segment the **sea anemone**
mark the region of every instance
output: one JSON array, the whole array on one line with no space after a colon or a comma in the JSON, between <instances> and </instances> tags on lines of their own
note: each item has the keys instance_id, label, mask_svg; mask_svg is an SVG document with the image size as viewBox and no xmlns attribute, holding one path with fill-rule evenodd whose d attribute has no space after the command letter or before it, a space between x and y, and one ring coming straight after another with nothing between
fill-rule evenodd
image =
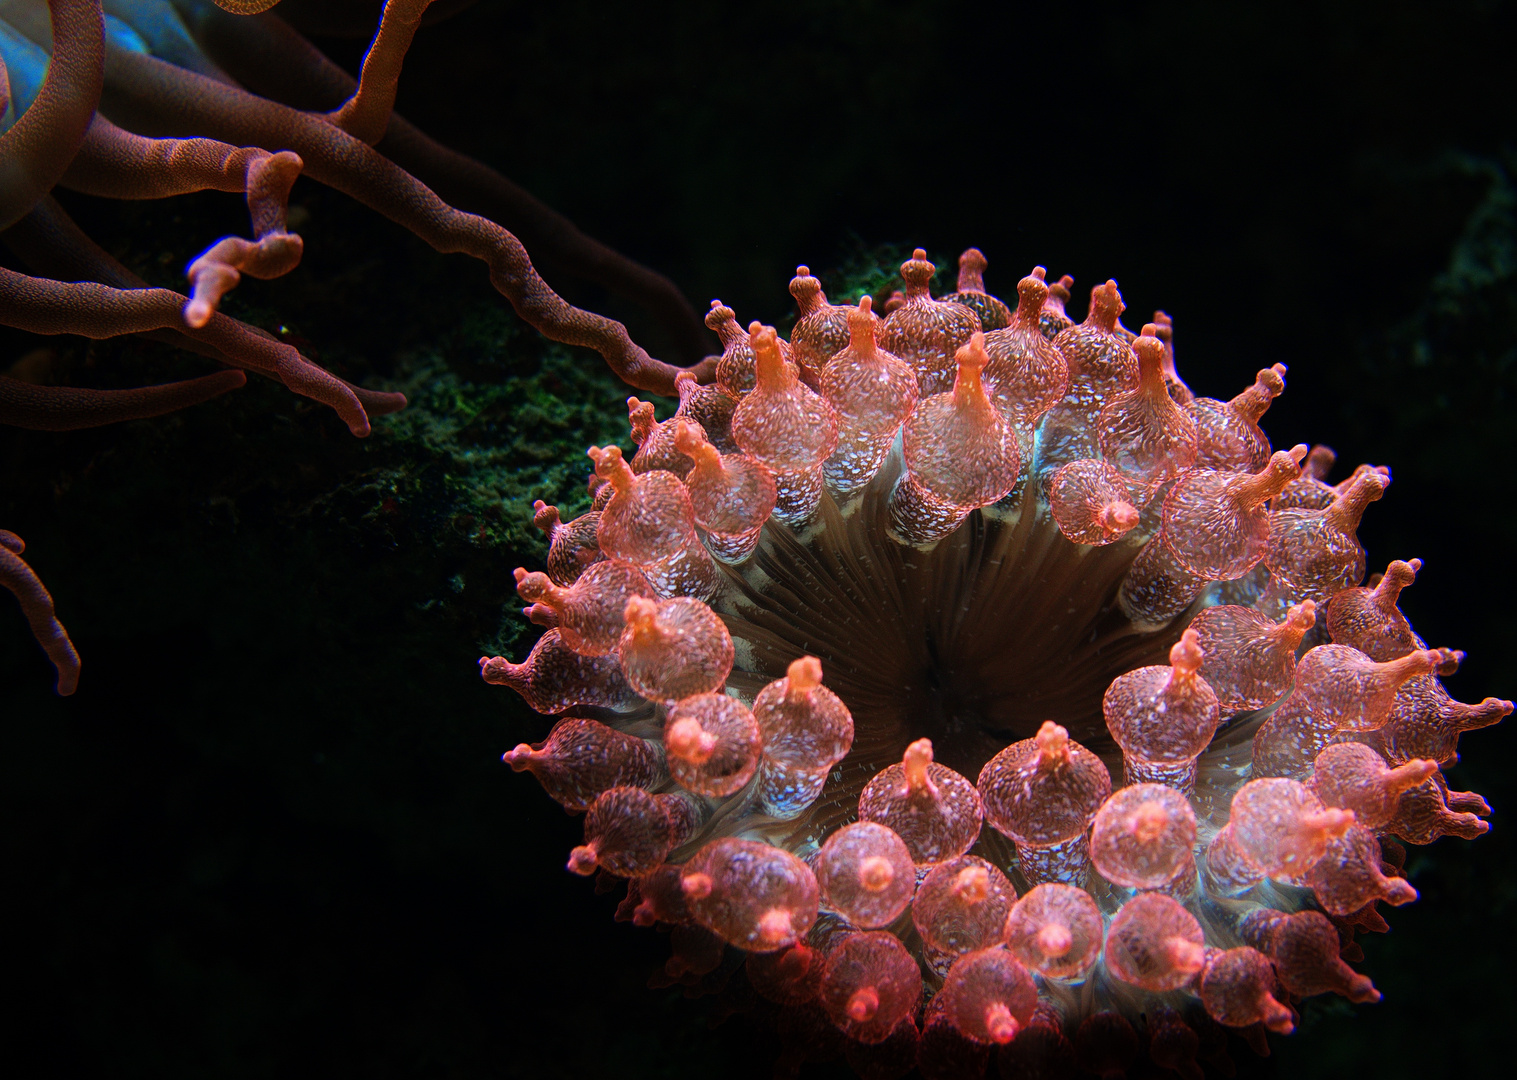
<instances>
[{"instance_id":1,"label":"sea anemone","mask_svg":"<svg viewBox=\"0 0 1517 1080\"><path fill-rule=\"evenodd\" d=\"M963 254L958 292L932 297L933 266L920 249L901 268L902 289L881 304L832 305L805 266L790 284L800 312L789 341L714 301L707 321L725 345L713 385L682 375L676 414L658 423L649 404L629 399L636 454L592 446L594 509L571 522L539 503L538 522L550 538L545 573L516 572L528 617L549 628L524 662L481 658L484 679L515 688L536 711L562 716L544 741L504 755L586 824L568 868L629 879L622 917L675 927L668 978L694 985L727 973L724 955L742 955L752 989L780 1010L788 1063L842 1047L860 1075L978 1075L988 1057L1119 1074L1139 1057L1189 1073L1234 1030L1252 1042L1293 1029L1298 999L1325 991L1368 1002L1380 994L1349 966L1355 931L1387 928L1376 907L1417 898L1400 872L1407 844L1484 833L1485 800L1443 783L1459 733L1505 717L1511 702L1456 703L1441 684L1464 654L1425 646L1396 606L1422 564L1397 560L1368 582L1358 520L1391 483L1389 469L1364 465L1334 487L1328 448L1273 450L1258 421L1285 386L1285 365L1264 369L1230 402L1195 397L1175 371L1172 322L1161 312L1136 335L1123 326L1116 282L1097 285L1083 323L1065 314L1070 284L1033 269L1010 306L985 293L981 252Z\"/></svg>"}]
</instances>

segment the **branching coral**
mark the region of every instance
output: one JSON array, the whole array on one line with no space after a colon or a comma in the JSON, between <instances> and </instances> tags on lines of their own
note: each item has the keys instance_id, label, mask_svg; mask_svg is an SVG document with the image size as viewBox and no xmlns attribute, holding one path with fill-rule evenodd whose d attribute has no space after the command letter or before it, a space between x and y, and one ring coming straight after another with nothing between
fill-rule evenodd
<instances>
[{"instance_id":1,"label":"branching coral","mask_svg":"<svg viewBox=\"0 0 1517 1080\"><path fill-rule=\"evenodd\" d=\"M513 687L539 712L565 715L545 742L506 755L571 810L587 809L586 838L569 867L630 879L622 917L679 927L667 975L697 988L726 979L722 944L747 953L747 982L779 1010L788 1064L842 1048L861 1075L977 1076L996 1046L1004 1067L1121 1074L1139 1057L1190 1074L1231 1028L1253 1041L1294 1028L1294 1001L1326 991L1369 1002L1379 993L1346 965L1356 931L1387 928L1376 907L1417 898L1400 873L1406 844L1483 834L1488 805L1443 783L1459 734L1510 714L1511 701L1454 702L1442 685L1464 654L1424 645L1396 605L1421 563L1395 561L1369 586L1357 523L1390 483L1389 470L1367 466L1329 487L1327 449L1273 451L1258 422L1286 382L1275 364L1230 402L1195 397L1175 371L1172 321L1160 313L1136 335L1123 326L1116 282L1096 286L1086 320L1073 324L1040 266L1019 282L1014 306L983 293L984 256L965 252L958 300L930 296L933 266L918 249L879 319L867 294L856 307L831 305L805 266L791 284L802 314L788 343L757 322L743 335L719 302L710 318L726 345L712 387L682 380L678 413L662 425L630 398L636 456L592 446L594 510L569 523L544 506L548 574L517 572L528 616L549 628L524 663L482 658L485 681Z\"/></svg>"}]
</instances>

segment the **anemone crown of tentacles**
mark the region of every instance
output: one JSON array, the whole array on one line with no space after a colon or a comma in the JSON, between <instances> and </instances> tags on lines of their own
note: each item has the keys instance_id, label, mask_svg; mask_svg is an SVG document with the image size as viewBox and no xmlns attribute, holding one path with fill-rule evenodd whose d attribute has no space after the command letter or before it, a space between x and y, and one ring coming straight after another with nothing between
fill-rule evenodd
<instances>
[{"instance_id":1,"label":"anemone crown of tentacles","mask_svg":"<svg viewBox=\"0 0 1517 1080\"><path fill-rule=\"evenodd\" d=\"M901 265L901 289L835 306L806 266L790 284L800 314L789 341L714 300L708 321L725 345L712 385L681 377L677 412L660 423L646 402L628 399L634 453L591 447L593 510L569 522L540 502L536 521L549 538L545 572L516 571L526 616L547 629L524 662L482 657L481 675L560 719L543 741L504 755L586 824L569 869L628 882L618 919L673 926L673 956L655 982L711 993L745 978L786 1037L781 1071L842 1051L860 1075L980 1076L994 1051L1007 1071L1124 1073L1140 1057L1196 1075L1198 1052L1221 1063L1230 1031L1263 1052L1264 1032L1290 1033L1300 998L1331 991L1360 1003L1380 996L1352 967L1355 932L1387 929L1376 906L1411 902L1403 845L1486 832L1486 802L1443 783L1460 732L1501 720L1511 702L1456 703L1442 686L1464 654L1422 642L1397 605L1422 563L1395 561L1368 583L1358 521L1391 482L1388 468L1364 465L1334 486L1329 448L1273 450L1259 423L1288 374L1276 363L1229 401L1194 397L1176 370L1172 322L1162 312L1132 333L1114 280L1097 285L1082 323L1065 312L1072 282L1034 267L1009 304L985 293L982 253L963 254L957 292L934 298L924 250Z\"/></svg>"}]
</instances>

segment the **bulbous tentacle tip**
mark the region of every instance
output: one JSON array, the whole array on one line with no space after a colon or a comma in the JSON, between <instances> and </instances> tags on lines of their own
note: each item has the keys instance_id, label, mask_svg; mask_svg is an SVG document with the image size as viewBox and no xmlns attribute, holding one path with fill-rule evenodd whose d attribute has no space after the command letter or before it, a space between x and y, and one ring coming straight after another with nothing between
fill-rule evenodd
<instances>
[{"instance_id":1,"label":"bulbous tentacle tip","mask_svg":"<svg viewBox=\"0 0 1517 1080\"><path fill-rule=\"evenodd\" d=\"M772 351L778 360L780 351L779 346L778 332L774 327L763 324L758 319L749 323L748 332L749 340L762 367L765 352Z\"/></svg>"},{"instance_id":2,"label":"bulbous tentacle tip","mask_svg":"<svg viewBox=\"0 0 1517 1080\"><path fill-rule=\"evenodd\" d=\"M1302 814L1299 820L1300 831L1305 835L1314 835L1325 841L1336 839L1344 835L1355 825L1357 818L1353 810L1338 808L1328 808L1321 811Z\"/></svg>"},{"instance_id":3,"label":"bulbous tentacle tip","mask_svg":"<svg viewBox=\"0 0 1517 1080\"><path fill-rule=\"evenodd\" d=\"M681 890L687 899L700 900L710 896L714 887L714 881L709 874L698 872L684 874L681 880Z\"/></svg>"},{"instance_id":4,"label":"bulbous tentacle tip","mask_svg":"<svg viewBox=\"0 0 1517 1080\"><path fill-rule=\"evenodd\" d=\"M628 599L624 612L625 625L637 634L650 634L656 632L656 619L658 611L658 602L652 598L634 596Z\"/></svg>"},{"instance_id":5,"label":"bulbous tentacle tip","mask_svg":"<svg viewBox=\"0 0 1517 1080\"><path fill-rule=\"evenodd\" d=\"M857 1023L866 1023L877 1014L880 1002L879 995L874 987L864 987L855 991L848 1000L845 1011L849 1019Z\"/></svg>"},{"instance_id":6,"label":"bulbous tentacle tip","mask_svg":"<svg viewBox=\"0 0 1517 1080\"><path fill-rule=\"evenodd\" d=\"M981 275L988 266L988 261L982 252L977 248L972 247L967 249L959 256L958 263L960 274L960 290L964 292L962 275L967 272L974 275Z\"/></svg>"},{"instance_id":7,"label":"bulbous tentacle tip","mask_svg":"<svg viewBox=\"0 0 1517 1080\"><path fill-rule=\"evenodd\" d=\"M533 509L533 525L551 537L552 531L561 524L561 515L558 507L548 504L543 500L534 500Z\"/></svg>"},{"instance_id":8,"label":"bulbous tentacle tip","mask_svg":"<svg viewBox=\"0 0 1517 1080\"><path fill-rule=\"evenodd\" d=\"M961 379L968 371L977 376L990 361L985 345L985 336L983 331L975 330L967 342L956 351L955 358Z\"/></svg>"},{"instance_id":9,"label":"bulbous tentacle tip","mask_svg":"<svg viewBox=\"0 0 1517 1080\"><path fill-rule=\"evenodd\" d=\"M586 452L593 462L595 475L602 480L610 483L617 492L622 491L628 488L634 480L630 465L624 459L620 446L612 445L604 447L591 446Z\"/></svg>"},{"instance_id":10,"label":"bulbous tentacle tip","mask_svg":"<svg viewBox=\"0 0 1517 1080\"><path fill-rule=\"evenodd\" d=\"M960 256L958 262L958 273L956 287L958 293L985 293L985 288L983 274L989 263L978 248L968 248Z\"/></svg>"},{"instance_id":11,"label":"bulbous tentacle tip","mask_svg":"<svg viewBox=\"0 0 1517 1080\"><path fill-rule=\"evenodd\" d=\"M1114 332L1118 318L1125 309L1116 281L1113 279L1092 288L1089 320L1108 332Z\"/></svg>"},{"instance_id":12,"label":"bulbous tentacle tip","mask_svg":"<svg viewBox=\"0 0 1517 1080\"><path fill-rule=\"evenodd\" d=\"M928 738L920 738L908 745L903 756L903 765L909 785L914 787L926 782L927 768L934 761L932 741Z\"/></svg>"},{"instance_id":13,"label":"bulbous tentacle tip","mask_svg":"<svg viewBox=\"0 0 1517 1080\"><path fill-rule=\"evenodd\" d=\"M1146 385L1156 380L1162 385L1162 367L1167 355L1167 351L1162 341L1154 335L1145 332L1134 339L1131 346L1140 361L1140 375ZM1143 330L1151 329L1152 324L1147 324Z\"/></svg>"},{"instance_id":14,"label":"bulbous tentacle tip","mask_svg":"<svg viewBox=\"0 0 1517 1080\"><path fill-rule=\"evenodd\" d=\"M1127 501L1116 501L1108 504L1102 508L1100 518L1103 529L1109 536L1116 537L1124 534L1137 525L1141 515L1137 508Z\"/></svg>"},{"instance_id":15,"label":"bulbous tentacle tip","mask_svg":"<svg viewBox=\"0 0 1517 1080\"><path fill-rule=\"evenodd\" d=\"M496 685L514 686L522 682L524 665L515 664L502 657L489 657L481 656L479 662L482 678L488 683Z\"/></svg>"},{"instance_id":16,"label":"bulbous tentacle tip","mask_svg":"<svg viewBox=\"0 0 1517 1080\"><path fill-rule=\"evenodd\" d=\"M502 756L502 761L512 768L514 772L526 771L530 767L535 751L528 743L520 743L514 748L505 752Z\"/></svg>"},{"instance_id":17,"label":"bulbous tentacle tip","mask_svg":"<svg viewBox=\"0 0 1517 1080\"><path fill-rule=\"evenodd\" d=\"M1011 1013L1004 1003L997 1002L986 1007L985 1026L986 1035L992 1043L999 1045L1010 1044L1023 1028Z\"/></svg>"},{"instance_id":18,"label":"bulbous tentacle tip","mask_svg":"<svg viewBox=\"0 0 1517 1080\"><path fill-rule=\"evenodd\" d=\"M746 336L737 321L734 310L726 305L719 299L713 299L704 320L705 325L717 334L724 349L730 349L734 343L741 342Z\"/></svg>"},{"instance_id":19,"label":"bulbous tentacle tip","mask_svg":"<svg viewBox=\"0 0 1517 1080\"><path fill-rule=\"evenodd\" d=\"M1417 557L1408 561L1394 560L1390 563L1379 581L1373 588L1373 602L1384 611L1389 613L1397 610L1400 593L1414 582L1423 565L1423 561Z\"/></svg>"},{"instance_id":20,"label":"bulbous tentacle tip","mask_svg":"<svg viewBox=\"0 0 1517 1080\"><path fill-rule=\"evenodd\" d=\"M812 275L808 266L798 265L795 271L795 275L789 283L788 290L801 308L803 315L825 300L819 279Z\"/></svg>"},{"instance_id":21,"label":"bulbous tentacle tip","mask_svg":"<svg viewBox=\"0 0 1517 1080\"><path fill-rule=\"evenodd\" d=\"M695 425L684 418L677 418L674 422L674 440L676 448L688 456L697 449L704 439Z\"/></svg>"},{"instance_id":22,"label":"bulbous tentacle tip","mask_svg":"<svg viewBox=\"0 0 1517 1080\"><path fill-rule=\"evenodd\" d=\"M684 418L676 418L673 422L673 442L676 450L698 463L720 463L720 453L710 442L701 426Z\"/></svg>"},{"instance_id":23,"label":"bulbous tentacle tip","mask_svg":"<svg viewBox=\"0 0 1517 1080\"><path fill-rule=\"evenodd\" d=\"M627 401L629 423L634 444L641 446L651 433L655 424L655 415L653 403L643 401L635 396L628 396Z\"/></svg>"},{"instance_id":24,"label":"bulbous tentacle tip","mask_svg":"<svg viewBox=\"0 0 1517 1080\"><path fill-rule=\"evenodd\" d=\"M1061 958L1069 953L1073 945L1073 936L1069 928L1061 923L1050 922L1044 925L1035 935L1038 947L1042 954L1051 959Z\"/></svg>"},{"instance_id":25,"label":"bulbous tentacle tip","mask_svg":"<svg viewBox=\"0 0 1517 1080\"><path fill-rule=\"evenodd\" d=\"M1269 1007L1262 1022L1267 1030L1282 1035L1289 1035L1295 1030L1294 1015L1291 1009L1270 997Z\"/></svg>"},{"instance_id":26,"label":"bulbous tentacle tip","mask_svg":"<svg viewBox=\"0 0 1517 1080\"><path fill-rule=\"evenodd\" d=\"M1034 268L1033 272L1019 281L1017 288L1018 294L1018 315L1024 325L1036 325L1038 317L1049 294L1049 290L1044 277L1046 270L1040 266Z\"/></svg>"},{"instance_id":27,"label":"bulbous tentacle tip","mask_svg":"<svg viewBox=\"0 0 1517 1080\"><path fill-rule=\"evenodd\" d=\"M1336 461L1336 452L1330 447L1320 444L1312 446L1305 463L1305 468L1318 482L1326 479Z\"/></svg>"},{"instance_id":28,"label":"bulbous tentacle tip","mask_svg":"<svg viewBox=\"0 0 1517 1080\"><path fill-rule=\"evenodd\" d=\"M1258 371L1256 375L1256 386L1271 397L1279 396L1284 390L1286 385L1284 377L1288 370L1287 364L1277 362L1269 368Z\"/></svg>"},{"instance_id":29,"label":"bulbous tentacle tip","mask_svg":"<svg viewBox=\"0 0 1517 1080\"><path fill-rule=\"evenodd\" d=\"M598 867L595 849L588 845L579 845L572 849L566 868L577 875L584 876L590 876L594 874Z\"/></svg>"},{"instance_id":30,"label":"bulbous tentacle tip","mask_svg":"<svg viewBox=\"0 0 1517 1080\"><path fill-rule=\"evenodd\" d=\"M717 745L718 739L705 731L698 720L693 717L684 717L669 724L665 731L664 738L666 750L669 756L693 765L699 765L709 760Z\"/></svg>"},{"instance_id":31,"label":"bulbous tentacle tip","mask_svg":"<svg viewBox=\"0 0 1517 1080\"><path fill-rule=\"evenodd\" d=\"M936 266L928 260L925 249L918 248L913 251L911 258L901 264L900 270L901 276L906 285L907 297L919 297L927 294L930 282L936 271Z\"/></svg>"},{"instance_id":32,"label":"bulbous tentacle tip","mask_svg":"<svg viewBox=\"0 0 1517 1080\"><path fill-rule=\"evenodd\" d=\"M787 677L791 691L807 691L821 685L822 681L822 665L817 657L806 655L791 662L787 668Z\"/></svg>"},{"instance_id":33,"label":"bulbous tentacle tip","mask_svg":"<svg viewBox=\"0 0 1517 1080\"><path fill-rule=\"evenodd\" d=\"M1171 970L1188 974L1199 973L1205 966L1205 946L1185 937L1175 936L1166 939L1163 945L1163 952L1169 959Z\"/></svg>"},{"instance_id":34,"label":"bulbous tentacle tip","mask_svg":"<svg viewBox=\"0 0 1517 1080\"><path fill-rule=\"evenodd\" d=\"M1182 635L1180 640L1172 647L1169 654L1170 664L1176 673L1187 677L1194 676L1199 670L1206 655L1201 646L1199 632L1193 628L1188 628Z\"/></svg>"},{"instance_id":35,"label":"bulbous tentacle tip","mask_svg":"<svg viewBox=\"0 0 1517 1080\"><path fill-rule=\"evenodd\" d=\"M888 888L895 879L896 875L894 867L887 857L872 854L861 861L858 874L860 886L870 893L878 893Z\"/></svg>"},{"instance_id":36,"label":"bulbous tentacle tip","mask_svg":"<svg viewBox=\"0 0 1517 1080\"><path fill-rule=\"evenodd\" d=\"M763 913L757 921L755 940L757 944L771 949L785 946L795 941L795 934L793 926L793 912L787 908L775 907Z\"/></svg>"},{"instance_id":37,"label":"bulbous tentacle tip","mask_svg":"<svg viewBox=\"0 0 1517 1080\"><path fill-rule=\"evenodd\" d=\"M1439 771L1438 763L1430 759L1414 759L1391 769L1384 778L1385 789L1390 793L1396 794L1419 785L1434 773Z\"/></svg>"},{"instance_id":38,"label":"bulbous tentacle tip","mask_svg":"<svg viewBox=\"0 0 1517 1080\"><path fill-rule=\"evenodd\" d=\"M982 866L975 865L966 867L956 875L950 890L953 895L964 904L971 905L982 903L990 896L991 884L988 871Z\"/></svg>"},{"instance_id":39,"label":"bulbous tentacle tip","mask_svg":"<svg viewBox=\"0 0 1517 1080\"><path fill-rule=\"evenodd\" d=\"M1052 721L1044 721L1034 738L1040 764L1046 767L1066 762L1071 754L1072 741L1066 728Z\"/></svg>"},{"instance_id":40,"label":"bulbous tentacle tip","mask_svg":"<svg viewBox=\"0 0 1517 1080\"><path fill-rule=\"evenodd\" d=\"M1136 840L1147 843L1151 842L1162 836L1170 822L1170 812L1156 800L1141 804L1133 810L1127 824L1127 830Z\"/></svg>"},{"instance_id":41,"label":"bulbous tentacle tip","mask_svg":"<svg viewBox=\"0 0 1517 1080\"><path fill-rule=\"evenodd\" d=\"M1308 599L1298 604L1291 606L1287 611L1283 624L1296 634L1298 638L1315 625L1317 605L1315 601Z\"/></svg>"}]
</instances>

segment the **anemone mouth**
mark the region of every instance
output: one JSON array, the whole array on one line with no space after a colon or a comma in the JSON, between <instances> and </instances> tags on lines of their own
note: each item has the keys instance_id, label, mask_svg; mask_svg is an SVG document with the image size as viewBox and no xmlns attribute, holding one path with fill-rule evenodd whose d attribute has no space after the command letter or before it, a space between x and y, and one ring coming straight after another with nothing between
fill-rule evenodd
<instances>
[{"instance_id":1,"label":"anemone mouth","mask_svg":"<svg viewBox=\"0 0 1517 1080\"><path fill-rule=\"evenodd\" d=\"M856 724L852 750L835 768L816 804L772 835L802 847L856 817L861 788L881 770L900 761L907 745L923 736L932 740L935 760L972 779L1008 743L1030 738L1050 719L1120 769L1121 757L1102 717L1102 695L1115 677L1138 666L1161 663L1189 619L1180 616L1162 629L1138 629L1116 606L1121 581L1153 529L1136 529L1117 543L1099 547L1071 544L1061 535L1042 498L1017 498L973 512L951 535L932 545L907 546L888 535L889 500L903 468L897 451L865 490L841 505L826 493L814 519L803 529L770 523L751 559L724 568L727 587L712 603L732 634L737 655L727 686L749 700L803 653L821 659L829 688L847 704Z\"/></svg>"}]
</instances>

